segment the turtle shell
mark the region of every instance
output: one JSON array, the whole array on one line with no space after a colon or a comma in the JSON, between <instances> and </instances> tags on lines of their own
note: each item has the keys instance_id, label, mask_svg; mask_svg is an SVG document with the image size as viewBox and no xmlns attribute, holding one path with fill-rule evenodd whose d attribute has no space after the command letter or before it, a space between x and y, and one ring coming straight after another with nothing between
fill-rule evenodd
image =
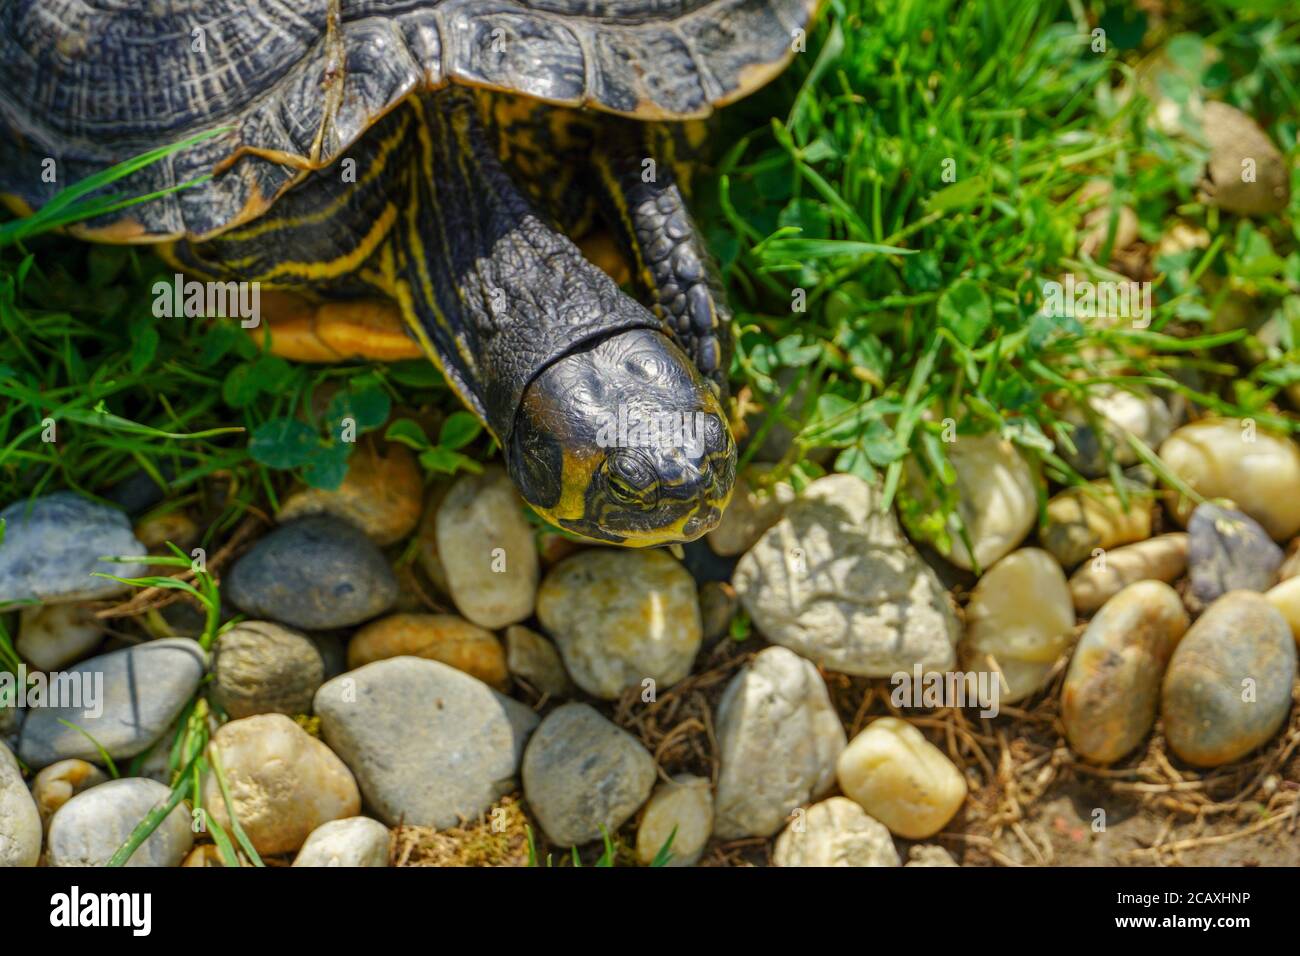
<instances>
[{"instance_id":1,"label":"turtle shell","mask_svg":"<svg viewBox=\"0 0 1300 956\"><path fill-rule=\"evenodd\" d=\"M75 227L73 233L100 241L149 242L180 238L203 239L261 215L277 197L309 173L332 163L377 120L411 94L453 83L520 94L558 105L592 108L641 119L695 119L760 87L790 62L795 31L807 28L818 0L208 0L9 0L0 6L0 192L22 211L41 207L66 186L133 156L213 130L223 131L140 170L113 187L122 196L150 195L211 175L207 180Z\"/></svg>"}]
</instances>

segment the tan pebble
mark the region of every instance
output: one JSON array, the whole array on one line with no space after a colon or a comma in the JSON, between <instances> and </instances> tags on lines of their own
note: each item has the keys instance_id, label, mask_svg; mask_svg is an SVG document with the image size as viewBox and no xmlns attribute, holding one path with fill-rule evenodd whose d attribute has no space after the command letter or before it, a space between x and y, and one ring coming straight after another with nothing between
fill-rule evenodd
<instances>
[{"instance_id":1,"label":"tan pebble","mask_svg":"<svg viewBox=\"0 0 1300 956\"><path fill-rule=\"evenodd\" d=\"M491 632L453 615L409 613L390 615L360 628L349 642L347 656L349 671L379 660L408 655L435 660L456 668L500 690L505 690L510 686L505 654L499 640Z\"/></svg>"},{"instance_id":2,"label":"tan pebble","mask_svg":"<svg viewBox=\"0 0 1300 956\"><path fill-rule=\"evenodd\" d=\"M1114 762L1133 750L1152 728L1157 711L1160 683L1172 652L1188 627L1188 616L1176 591L1160 581L1141 581L1123 589L1102 607L1078 642L1062 690L1061 717L1072 750L1089 760L1100 763Z\"/></svg>"},{"instance_id":3,"label":"tan pebble","mask_svg":"<svg viewBox=\"0 0 1300 956\"><path fill-rule=\"evenodd\" d=\"M911 839L923 839L941 831L959 810L967 794L967 785L958 768L914 726L900 719L885 716L874 721L848 744L837 760L837 776L843 792L896 835Z\"/></svg>"}]
</instances>

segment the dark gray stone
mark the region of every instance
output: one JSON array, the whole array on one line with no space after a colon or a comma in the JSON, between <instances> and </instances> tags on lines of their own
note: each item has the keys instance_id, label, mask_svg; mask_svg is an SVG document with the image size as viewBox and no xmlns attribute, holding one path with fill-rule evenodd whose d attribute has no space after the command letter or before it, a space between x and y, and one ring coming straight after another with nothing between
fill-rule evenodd
<instances>
[{"instance_id":1,"label":"dark gray stone","mask_svg":"<svg viewBox=\"0 0 1300 956\"><path fill-rule=\"evenodd\" d=\"M1244 590L1262 592L1274 585L1284 554L1259 523L1243 513L1206 502L1196 508L1188 522L1190 596L1199 607L1207 606L1229 591Z\"/></svg>"},{"instance_id":2,"label":"dark gray stone","mask_svg":"<svg viewBox=\"0 0 1300 956\"><path fill-rule=\"evenodd\" d=\"M336 518L322 515L289 522L264 537L234 565L226 581L225 593L234 605L251 615L310 630L354 626L391 608L398 597L398 584L384 555L358 528Z\"/></svg>"}]
</instances>

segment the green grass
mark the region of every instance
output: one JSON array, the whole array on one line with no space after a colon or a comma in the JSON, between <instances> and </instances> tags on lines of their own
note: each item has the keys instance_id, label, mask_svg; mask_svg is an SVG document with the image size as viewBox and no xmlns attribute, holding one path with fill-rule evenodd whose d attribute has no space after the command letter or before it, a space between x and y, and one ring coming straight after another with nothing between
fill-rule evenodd
<instances>
[{"instance_id":1,"label":"green grass","mask_svg":"<svg viewBox=\"0 0 1300 956\"><path fill-rule=\"evenodd\" d=\"M1172 138L1148 128L1149 100L1120 93L1135 80L1135 64L1153 48L1166 47L1182 72L1162 84L1177 102L1198 87L1254 115L1294 163L1299 96L1288 78L1300 56L1300 26L1285 26L1262 5L1212 3L1187 20L1176 11L1161 28L1108 12L1099 4L840 1L809 49L775 87L728 112L728 152L703 217L727 271L740 332L736 376L765 411L755 431L759 439L778 421L796 434L779 471L799 485L824 472L808 455L813 448L835 448L829 468L884 479L891 497L910 452L950 507L940 422L952 416L961 432L999 430L1016 441L1057 483L1077 483L1080 477L1052 452L1069 434L1045 400L1064 391L1078 399L1099 383L1169 389L1207 409L1255 417L1262 425L1293 432L1300 422L1274 402L1280 388L1297 380L1300 332L1297 190L1287 215L1249 223L1200 204L1194 188L1208 153L1195 136ZM1142 241L1153 244L1175 220L1208 230L1210 247L1158 261L1151 328L1100 329L1042 315L1042 285L1066 272L1095 280L1123 278L1105 268L1120 203L1137 210ZM1247 294L1261 317L1280 311L1288 320L1281 344L1260 365L1243 370L1234 350L1252 330L1209 331L1207 323L1230 292ZM1082 216L1097 205L1075 201L1084 184L1095 177L1113 184L1109 236L1094 261L1079 252ZM1092 31L1106 30L1107 51L1094 52ZM1212 67L1199 64L1205 49L1222 56ZM798 289L806 309L791 308Z\"/></svg>"}]
</instances>

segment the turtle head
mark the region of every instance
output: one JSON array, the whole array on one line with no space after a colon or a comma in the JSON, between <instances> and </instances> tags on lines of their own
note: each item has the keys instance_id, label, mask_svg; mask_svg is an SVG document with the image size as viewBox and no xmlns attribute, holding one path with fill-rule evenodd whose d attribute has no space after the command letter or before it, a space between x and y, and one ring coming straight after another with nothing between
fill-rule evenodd
<instances>
[{"instance_id":1,"label":"turtle head","mask_svg":"<svg viewBox=\"0 0 1300 956\"><path fill-rule=\"evenodd\" d=\"M695 539L715 527L731 495L735 474L736 448L719 399L682 351L662 333L649 329L633 329L608 336L552 363L530 382L518 410L506 455L509 471L526 500L538 513L562 529L594 540L632 546L651 546Z\"/></svg>"}]
</instances>

